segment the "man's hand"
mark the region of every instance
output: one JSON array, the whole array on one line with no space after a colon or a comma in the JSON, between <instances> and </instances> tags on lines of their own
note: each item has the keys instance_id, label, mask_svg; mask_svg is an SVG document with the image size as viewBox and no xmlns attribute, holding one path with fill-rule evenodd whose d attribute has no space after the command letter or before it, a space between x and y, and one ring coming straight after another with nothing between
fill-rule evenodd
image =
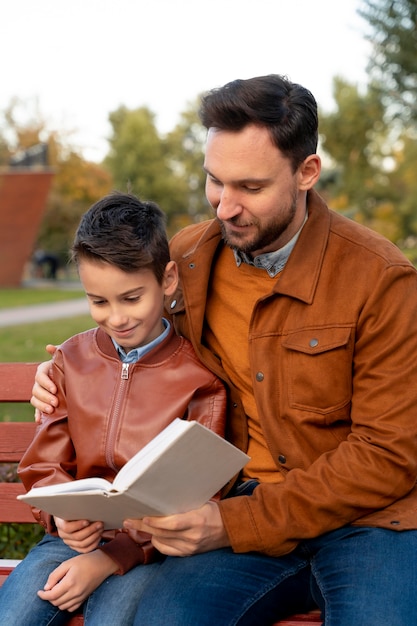
<instances>
[{"instance_id":1,"label":"man's hand","mask_svg":"<svg viewBox=\"0 0 417 626\"><path fill-rule=\"evenodd\" d=\"M76 551L82 553L87 553L96 549L99 544L103 530L103 526L102 522L90 522L86 520L68 521L55 517L55 523L59 536L67 546Z\"/></svg>"},{"instance_id":2,"label":"man's hand","mask_svg":"<svg viewBox=\"0 0 417 626\"><path fill-rule=\"evenodd\" d=\"M49 414L53 413L54 409L58 404L56 396L57 389L50 377L50 360L39 364L35 377L35 382L32 389L32 396L30 401L35 410L35 421L39 424L41 417L41 412ZM53 355L58 347L48 344L45 349L49 354Z\"/></svg>"},{"instance_id":3,"label":"man's hand","mask_svg":"<svg viewBox=\"0 0 417 626\"><path fill-rule=\"evenodd\" d=\"M199 509L185 513L162 517L146 517L140 520L126 519L123 527L147 532L152 535L152 543L161 553L171 556L187 556L229 546L230 543L224 527L218 506L215 502L211 501Z\"/></svg>"},{"instance_id":4,"label":"man's hand","mask_svg":"<svg viewBox=\"0 0 417 626\"><path fill-rule=\"evenodd\" d=\"M51 572L43 589L38 591L38 596L43 600L48 601L61 610L74 611L79 608L88 596L109 576L117 571L118 566L110 557L99 550L87 554L79 555L64 562Z\"/></svg>"}]
</instances>

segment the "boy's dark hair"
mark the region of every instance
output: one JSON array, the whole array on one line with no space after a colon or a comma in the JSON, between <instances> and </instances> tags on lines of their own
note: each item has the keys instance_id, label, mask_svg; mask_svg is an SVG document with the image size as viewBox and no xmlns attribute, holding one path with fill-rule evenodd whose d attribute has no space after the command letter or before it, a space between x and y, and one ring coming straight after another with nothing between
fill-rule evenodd
<instances>
[{"instance_id":1,"label":"boy's dark hair","mask_svg":"<svg viewBox=\"0 0 417 626\"><path fill-rule=\"evenodd\" d=\"M145 268L152 270L161 285L166 266L170 259L168 240L165 227L165 217L158 205L150 201L141 201L132 194L113 192L103 198L91 206L89 210L83 215L79 224L71 250L71 259L77 264L83 260L106 262L126 272L134 272Z\"/></svg>"},{"instance_id":2,"label":"boy's dark hair","mask_svg":"<svg viewBox=\"0 0 417 626\"><path fill-rule=\"evenodd\" d=\"M228 83L222 87L213 89L202 97L199 113L201 121L206 128L217 128L222 130L239 131L249 124L257 125L268 129L272 140L276 146L291 163L294 172L308 155L316 153L318 140L318 124L317 103L310 91L298 84L290 82L286 77L273 74L244 80L239 79Z\"/></svg>"}]
</instances>

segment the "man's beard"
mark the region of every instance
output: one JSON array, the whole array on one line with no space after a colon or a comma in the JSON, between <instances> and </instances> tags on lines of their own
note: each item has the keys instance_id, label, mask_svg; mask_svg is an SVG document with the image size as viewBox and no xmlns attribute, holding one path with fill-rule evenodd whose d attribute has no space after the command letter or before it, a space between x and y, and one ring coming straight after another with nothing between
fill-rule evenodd
<instances>
[{"instance_id":1,"label":"man's beard","mask_svg":"<svg viewBox=\"0 0 417 626\"><path fill-rule=\"evenodd\" d=\"M244 253L250 255L254 252L265 249L275 242L283 235L294 219L297 206L297 194L294 193L289 205L282 210L279 215L272 219L265 225L261 228L257 219L250 224L258 226L257 234L250 240L244 240L244 234L241 234L242 242L238 242L239 234L234 234L233 239L228 236L223 220L216 218L220 226L223 240L230 248ZM239 217L228 220L228 223L239 222Z\"/></svg>"}]
</instances>

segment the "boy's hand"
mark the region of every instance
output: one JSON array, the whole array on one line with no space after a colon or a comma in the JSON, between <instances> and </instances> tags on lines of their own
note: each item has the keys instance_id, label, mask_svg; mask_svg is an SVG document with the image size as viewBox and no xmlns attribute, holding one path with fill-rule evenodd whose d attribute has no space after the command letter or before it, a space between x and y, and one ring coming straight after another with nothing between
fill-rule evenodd
<instances>
[{"instance_id":1,"label":"boy's hand","mask_svg":"<svg viewBox=\"0 0 417 626\"><path fill-rule=\"evenodd\" d=\"M87 554L79 555L64 562L51 572L43 589L38 591L38 596L43 600L48 601L61 610L74 611L79 608L88 596L109 576L117 571L118 566L110 557L99 550Z\"/></svg>"},{"instance_id":2,"label":"boy's hand","mask_svg":"<svg viewBox=\"0 0 417 626\"><path fill-rule=\"evenodd\" d=\"M76 551L82 553L87 553L96 549L99 544L103 530L103 526L102 522L90 522L86 520L68 521L55 517L55 524L57 528L59 536L67 546Z\"/></svg>"}]
</instances>

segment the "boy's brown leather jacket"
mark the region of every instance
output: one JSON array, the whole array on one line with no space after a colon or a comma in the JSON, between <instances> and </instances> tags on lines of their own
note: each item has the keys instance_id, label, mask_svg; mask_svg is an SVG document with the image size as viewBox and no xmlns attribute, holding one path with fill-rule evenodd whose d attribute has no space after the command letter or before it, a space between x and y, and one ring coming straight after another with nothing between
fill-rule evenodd
<instances>
[{"instance_id":1,"label":"boy's brown leather jacket","mask_svg":"<svg viewBox=\"0 0 417 626\"><path fill-rule=\"evenodd\" d=\"M220 500L219 506L232 547L237 552L258 551L271 555L287 554L303 539L314 537L347 524L379 526L396 530L417 529L417 272L395 246L375 233L329 210L316 192L308 193L308 218L287 263L268 296L256 303L249 328L248 345L254 392L264 435L282 480L276 484L260 484L252 495ZM181 288L167 303L178 332L190 339L202 361L227 382L219 362L203 343L204 315L211 268L222 241L218 223L212 221L188 227L175 236L171 243L171 256L179 265ZM245 452L247 447L246 421L240 410L238 396L229 382L232 394L227 423L228 438ZM246 290L243 283L235 289Z\"/></svg>"},{"instance_id":2,"label":"boy's brown leather jacket","mask_svg":"<svg viewBox=\"0 0 417 626\"><path fill-rule=\"evenodd\" d=\"M43 415L33 442L25 454L19 466L19 473L26 488L95 476L100 476L112 481L119 470L134 454L177 417L198 421L223 437L225 424L226 393L222 382L200 363L188 341L176 335L172 327L166 339L134 364L122 364L108 335L99 329L90 330L75 336L65 342L53 357L52 376L58 389L59 405L52 416ZM149 562L157 557L146 533L120 530L105 534L106 543L100 547L119 564L119 573L124 573L137 564ZM34 509L35 518L51 533L57 532L50 514Z\"/></svg>"}]
</instances>

